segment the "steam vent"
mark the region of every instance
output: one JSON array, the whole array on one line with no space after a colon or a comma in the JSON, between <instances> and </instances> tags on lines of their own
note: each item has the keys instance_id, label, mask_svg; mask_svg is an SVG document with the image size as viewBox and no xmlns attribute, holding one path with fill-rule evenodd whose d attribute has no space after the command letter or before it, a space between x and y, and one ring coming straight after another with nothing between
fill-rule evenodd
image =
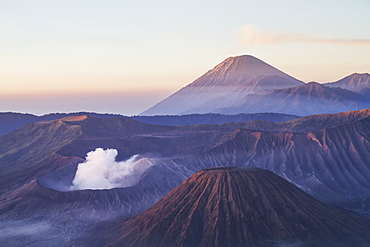
<instances>
[{"instance_id":1,"label":"steam vent","mask_svg":"<svg viewBox=\"0 0 370 247\"><path fill-rule=\"evenodd\" d=\"M256 168L211 168L196 173L164 197L145 212L125 222L120 222L107 230L103 242L95 241L94 244L103 244L109 246L164 246L168 247L219 246L291 246L367 246L370 242L370 222L353 214L335 208L322 203L280 177L269 171Z\"/></svg>"}]
</instances>

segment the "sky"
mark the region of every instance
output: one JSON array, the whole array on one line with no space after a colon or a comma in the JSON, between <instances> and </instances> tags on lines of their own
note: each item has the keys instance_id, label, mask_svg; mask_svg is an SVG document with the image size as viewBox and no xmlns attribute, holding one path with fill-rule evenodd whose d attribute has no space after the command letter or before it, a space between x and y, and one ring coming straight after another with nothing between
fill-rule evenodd
<instances>
[{"instance_id":1,"label":"sky","mask_svg":"<svg viewBox=\"0 0 370 247\"><path fill-rule=\"evenodd\" d=\"M303 1L283 0L278 1L268 0L251 1L247 0L199 0L195 1L159 0L155 1L141 0L0 0L0 112L13 111L40 115L52 112L65 112L88 111L129 115L136 115L193 81L228 57L247 54L254 56L298 79L305 81L333 82L353 73L370 72L370 0L317 0Z\"/></svg>"}]
</instances>

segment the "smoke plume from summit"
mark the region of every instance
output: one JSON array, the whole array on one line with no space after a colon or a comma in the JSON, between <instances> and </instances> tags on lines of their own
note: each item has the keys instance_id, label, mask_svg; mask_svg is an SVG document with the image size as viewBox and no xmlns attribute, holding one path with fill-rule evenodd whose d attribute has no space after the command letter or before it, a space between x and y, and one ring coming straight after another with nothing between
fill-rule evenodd
<instances>
[{"instance_id":1,"label":"smoke plume from summit","mask_svg":"<svg viewBox=\"0 0 370 247\"><path fill-rule=\"evenodd\" d=\"M98 148L93 151L87 153L85 162L78 164L78 167L70 189L73 190L96 189L94 190L108 189L120 187L129 187L138 183L142 175L152 164L148 159L144 158L138 159L138 155L135 155L125 161L117 162L116 157L119 152L115 149L106 149Z\"/></svg>"}]
</instances>

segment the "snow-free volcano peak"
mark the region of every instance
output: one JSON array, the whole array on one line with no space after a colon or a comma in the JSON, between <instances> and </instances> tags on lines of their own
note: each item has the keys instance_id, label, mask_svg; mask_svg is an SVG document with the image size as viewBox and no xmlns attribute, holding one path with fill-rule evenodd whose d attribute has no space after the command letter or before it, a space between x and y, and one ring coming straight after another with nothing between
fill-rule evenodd
<instances>
[{"instance_id":1,"label":"snow-free volcano peak","mask_svg":"<svg viewBox=\"0 0 370 247\"><path fill-rule=\"evenodd\" d=\"M249 79L260 77L266 77L277 76L293 82L297 85L302 84L300 81L279 70L274 67L255 57L250 55L241 55L243 56L229 57L199 78L189 85L187 86L195 86L199 87L210 86L233 86L246 85L254 83L254 81Z\"/></svg>"},{"instance_id":2,"label":"snow-free volcano peak","mask_svg":"<svg viewBox=\"0 0 370 247\"><path fill-rule=\"evenodd\" d=\"M321 246L366 246L370 238L367 234L370 230L370 221L361 218L344 211L331 207L315 199L280 177L269 171L257 168L235 167L215 168L203 170L193 175L146 211L127 222L117 223L102 237L94 237L106 239L99 244L106 246L140 246L144 247L155 246L178 246L185 247L196 246L200 247L204 246L274 246L278 245ZM341 221L341 227L337 226Z\"/></svg>"},{"instance_id":3,"label":"snow-free volcano peak","mask_svg":"<svg viewBox=\"0 0 370 247\"><path fill-rule=\"evenodd\" d=\"M261 90L279 89L284 88L297 86L304 83L296 79L255 57L248 55L242 56L230 57L225 60L207 72L192 83L181 89L149 109L140 114L143 115L176 115L196 113L202 113L215 112L212 110L235 104L249 94Z\"/></svg>"}]
</instances>

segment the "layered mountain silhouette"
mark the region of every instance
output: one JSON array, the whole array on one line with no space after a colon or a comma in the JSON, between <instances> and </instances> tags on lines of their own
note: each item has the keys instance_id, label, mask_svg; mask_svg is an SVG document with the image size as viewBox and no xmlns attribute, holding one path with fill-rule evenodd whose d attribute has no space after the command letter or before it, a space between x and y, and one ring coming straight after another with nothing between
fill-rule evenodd
<instances>
[{"instance_id":1,"label":"layered mountain silhouette","mask_svg":"<svg viewBox=\"0 0 370 247\"><path fill-rule=\"evenodd\" d=\"M161 245L178 246L285 246L369 246L369 222L363 219L370 216L370 109L369 92L369 74L354 74L335 82L326 84L304 83L252 56L238 56L227 59L190 84L138 116L130 118L118 115L89 113L53 114L38 117L28 114L1 113L0 121L0 246L75 246L77 239L96 227L88 242L94 244L133 246ZM88 163L87 154L96 149L114 149L119 154L109 160L115 164L136 158L144 161L127 168L125 176L113 176L115 186L111 189L94 184L93 189L78 188L74 181L82 162ZM84 175L102 174L106 177L119 169L109 168ZM354 216L337 208L354 211L362 217ZM106 234L106 238L98 238L99 233ZM327 206L316 200L332 205Z\"/></svg>"},{"instance_id":2,"label":"layered mountain silhouette","mask_svg":"<svg viewBox=\"0 0 370 247\"><path fill-rule=\"evenodd\" d=\"M360 73L355 73L353 74L348 76L338 81L324 84L325 86L330 87L338 87L352 91L359 93L369 98L370 96L370 74L368 73L358 74Z\"/></svg>"},{"instance_id":3,"label":"layered mountain silhouette","mask_svg":"<svg viewBox=\"0 0 370 247\"><path fill-rule=\"evenodd\" d=\"M215 125L163 126L146 124L125 118L110 118L102 119L86 116L73 117L27 124L22 128L0 137L0 222L4 222L8 225L27 226L31 223L45 222L53 226L43 234L7 238L5 242L0 238L0 244L6 246L15 243L22 246L39 241L48 246L56 241L62 245L69 245L70 238L75 238L101 221L111 221L134 216L144 211L193 174L202 169L221 166L231 166L260 167L274 172L318 199L336 206L354 209L360 212L369 212L370 204L370 131L370 110L362 110L335 114L314 115L280 123L256 120ZM137 183L128 187L105 190L91 190L69 191L78 165L84 160L87 153L97 148L113 148L118 150L117 160L121 161L137 154L150 160L153 164L143 175Z\"/></svg>"},{"instance_id":4,"label":"layered mountain silhouette","mask_svg":"<svg viewBox=\"0 0 370 247\"><path fill-rule=\"evenodd\" d=\"M151 108L140 114L143 115L174 115L196 113L206 113L211 112L215 109L238 102L248 94L261 90L278 89L295 86L303 84L304 83L273 67L270 65L250 55L231 57L225 60L196 80Z\"/></svg>"},{"instance_id":5,"label":"layered mountain silhouette","mask_svg":"<svg viewBox=\"0 0 370 247\"><path fill-rule=\"evenodd\" d=\"M196 247L217 246L221 247L236 246L286 246L367 246L370 242L370 221L324 204L299 189L270 171L256 168L233 168L227 167L207 169L193 175L150 208L143 213L126 222L117 223L99 234L93 234L90 238L89 246L103 246L149 247L153 246L178 247Z\"/></svg>"},{"instance_id":6,"label":"layered mountain silhouette","mask_svg":"<svg viewBox=\"0 0 370 247\"><path fill-rule=\"evenodd\" d=\"M267 112L271 112L293 114L298 114L303 116L324 113L334 113L352 110L358 110L366 108L370 106L370 100L364 96L357 93L340 88L330 88L315 82L310 82L310 83L291 88L262 91L248 95L244 98L241 104L237 104L229 108L224 108L214 111L222 113L234 114L242 112L246 113Z\"/></svg>"},{"instance_id":7,"label":"layered mountain silhouette","mask_svg":"<svg viewBox=\"0 0 370 247\"><path fill-rule=\"evenodd\" d=\"M252 56L244 55L245 56L230 57L187 86L145 111L140 115L170 115L204 113L217 113L230 114L271 112L297 115L301 116L326 113L332 113L369 108L370 104L369 74L354 74L333 83L319 84L314 82L306 84L288 75ZM341 90L334 87L339 87L346 90Z\"/></svg>"},{"instance_id":8,"label":"layered mountain silhouette","mask_svg":"<svg viewBox=\"0 0 370 247\"><path fill-rule=\"evenodd\" d=\"M273 122L284 122L298 118L298 116L286 114L268 113L246 114L228 115L212 113L214 114L194 114L174 116L167 115L157 116L132 116L130 117L122 115L112 114L103 114L87 112L65 113L57 113L40 116L11 112L0 113L0 136L20 128L27 123L32 123L37 122L54 120L67 117L84 115L99 118L126 118L149 124L175 126L201 124L220 124L232 122L242 122L256 120L263 120Z\"/></svg>"}]
</instances>

